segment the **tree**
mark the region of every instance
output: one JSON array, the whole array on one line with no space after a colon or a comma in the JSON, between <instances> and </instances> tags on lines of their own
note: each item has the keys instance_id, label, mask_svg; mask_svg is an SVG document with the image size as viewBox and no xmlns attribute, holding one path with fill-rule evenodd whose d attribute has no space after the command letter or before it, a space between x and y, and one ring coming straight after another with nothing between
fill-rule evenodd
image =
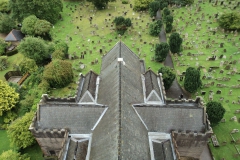
<instances>
[{"instance_id":1,"label":"tree","mask_svg":"<svg viewBox=\"0 0 240 160\"><path fill-rule=\"evenodd\" d=\"M150 3L149 6L149 11L150 17L152 17L156 16L156 12L159 10L160 6L159 2L158 1L154 1Z\"/></svg>"},{"instance_id":2,"label":"tree","mask_svg":"<svg viewBox=\"0 0 240 160\"><path fill-rule=\"evenodd\" d=\"M0 91L1 89L0 96L0 116L2 116L3 112L8 111L15 107L16 103L18 103L19 98L19 94L15 92L15 89L14 89L7 84L7 83L2 81L1 79L0 81Z\"/></svg>"},{"instance_id":3,"label":"tree","mask_svg":"<svg viewBox=\"0 0 240 160\"><path fill-rule=\"evenodd\" d=\"M50 55L48 51L48 48L44 41L45 40L43 40L39 38L31 37L27 37L23 40L22 40L18 47L19 52L20 52L25 56L28 58L35 60L36 64L40 65L41 64L45 62L43 61L47 59L51 56Z\"/></svg>"},{"instance_id":4,"label":"tree","mask_svg":"<svg viewBox=\"0 0 240 160\"><path fill-rule=\"evenodd\" d=\"M35 34L35 28L34 28L36 23L38 19L35 15L31 15L27 17L23 20L21 30L21 32L27 35L34 36Z\"/></svg>"},{"instance_id":5,"label":"tree","mask_svg":"<svg viewBox=\"0 0 240 160\"><path fill-rule=\"evenodd\" d=\"M198 88L202 85L202 82L200 76L200 70L198 69L196 69L192 67L188 67L185 74L184 87L188 92L192 93L196 92Z\"/></svg>"},{"instance_id":6,"label":"tree","mask_svg":"<svg viewBox=\"0 0 240 160\"><path fill-rule=\"evenodd\" d=\"M15 22L11 17L10 15L6 14L4 14L0 13L0 32L3 33L9 33L15 26Z\"/></svg>"},{"instance_id":7,"label":"tree","mask_svg":"<svg viewBox=\"0 0 240 160\"><path fill-rule=\"evenodd\" d=\"M43 73L43 79L44 79L49 83L50 87L54 87L58 88L63 87L69 84L73 79L73 75L72 64L69 62L61 60L57 60L57 59L53 61L46 66Z\"/></svg>"},{"instance_id":8,"label":"tree","mask_svg":"<svg viewBox=\"0 0 240 160\"><path fill-rule=\"evenodd\" d=\"M162 76L164 84L165 89L167 90L171 87L172 83L173 82L175 78L175 74L172 68L165 66L163 67L161 67L158 71L158 73L162 73Z\"/></svg>"},{"instance_id":9,"label":"tree","mask_svg":"<svg viewBox=\"0 0 240 160\"><path fill-rule=\"evenodd\" d=\"M47 35L50 31L52 27L51 23L45 20L42 20L38 19L37 22L36 22L34 27L35 35L43 36Z\"/></svg>"},{"instance_id":10,"label":"tree","mask_svg":"<svg viewBox=\"0 0 240 160\"><path fill-rule=\"evenodd\" d=\"M166 33L170 33L171 32L173 27L171 23L167 24L166 25L166 30L165 28Z\"/></svg>"},{"instance_id":11,"label":"tree","mask_svg":"<svg viewBox=\"0 0 240 160\"><path fill-rule=\"evenodd\" d=\"M159 2L160 6L160 10L162 10L167 7L168 7L168 0L156 0Z\"/></svg>"},{"instance_id":12,"label":"tree","mask_svg":"<svg viewBox=\"0 0 240 160\"><path fill-rule=\"evenodd\" d=\"M6 46L7 48L7 43L1 39L0 40L0 56L4 55L5 54Z\"/></svg>"},{"instance_id":13,"label":"tree","mask_svg":"<svg viewBox=\"0 0 240 160\"><path fill-rule=\"evenodd\" d=\"M225 29L230 30L239 30L240 28L240 13L238 12L232 12L228 13L222 14L218 20L219 26Z\"/></svg>"},{"instance_id":14,"label":"tree","mask_svg":"<svg viewBox=\"0 0 240 160\"><path fill-rule=\"evenodd\" d=\"M208 114L208 118L212 124L217 124L223 117L225 112L225 108L223 107L221 103L213 101L211 101L207 103L206 106L206 113Z\"/></svg>"},{"instance_id":15,"label":"tree","mask_svg":"<svg viewBox=\"0 0 240 160\"><path fill-rule=\"evenodd\" d=\"M23 149L30 146L35 143L35 140L33 136L29 130L29 127L32 121L34 114L33 112L28 112L22 117L17 119L10 124L7 131L8 136L10 140L11 145Z\"/></svg>"},{"instance_id":16,"label":"tree","mask_svg":"<svg viewBox=\"0 0 240 160\"><path fill-rule=\"evenodd\" d=\"M163 62L166 58L168 53L169 53L169 45L167 43L163 42L164 43L156 44L155 49L155 60L159 62Z\"/></svg>"},{"instance_id":17,"label":"tree","mask_svg":"<svg viewBox=\"0 0 240 160\"><path fill-rule=\"evenodd\" d=\"M172 24L173 22L173 16L171 15L167 15L164 20L165 23L168 24Z\"/></svg>"},{"instance_id":18,"label":"tree","mask_svg":"<svg viewBox=\"0 0 240 160\"><path fill-rule=\"evenodd\" d=\"M155 0L134 0L134 10L136 11L140 11L148 9L150 3L154 1Z\"/></svg>"},{"instance_id":19,"label":"tree","mask_svg":"<svg viewBox=\"0 0 240 160\"><path fill-rule=\"evenodd\" d=\"M62 1L60 0L40 0L42 1L36 0L10 0L10 7L13 18L18 19L16 20L21 21L25 18L31 15L35 15L37 18L46 20L53 24L56 23L60 16L60 12L62 12L63 6Z\"/></svg>"},{"instance_id":20,"label":"tree","mask_svg":"<svg viewBox=\"0 0 240 160\"><path fill-rule=\"evenodd\" d=\"M182 39L179 34L180 33L175 33L177 32L173 33L170 35L169 42L170 49L172 53L177 53L181 51L181 45L183 40Z\"/></svg>"},{"instance_id":21,"label":"tree","mask_svg":"<svg viewBox=\"0 0 240 160\"><path fill-rule=\"evenodd\" d=\"M0 3L0 12L3 12L1 13L5 12L5 13L10 11L9 4L9 0L1 0Z\"/></svg>"},{"instance_id":22,"label":"tree","mask_svg":"<svg viewBox=\"0 0 240 160\"><path fill-rule=\"evenodd\" d=\"M112 2L116 0L86 0L93 3L92 4L98 9L101 10L106 8L108 4L108 2Z\"/></svg>"},{"instance_id":23,"label":"tree","mask_svg":"<svg viewBox=\"0 0 240 160\"><path fill-rule=\"evenodd\" d=\"M19 64L20 71L24 74L28 72L28 73L32 73L36 71L38 67L37 68L36 62L32 59L28 58L24 58Z\"/></svg>"},{"instance_id":24,"label":"tree","mask_svg":"<svg viewBox=\"0 0 240 160\"><path fill-rule=\"evenodd\" d=\"M149 30L149 34L153 36L158 36L160 34L162 26L162 21L160 20L159 20L152 22L150 25Z\"/></svg>"},{"instance_id":25,"label":"tree","mask_svg":"<svg viewBox=\"0 0 240 160\"><path fill-rule=\"evenodd\" d=\"M130 18L126 18L126 20L124 17L120 16L119 17L115 17L114 21L112 22L115 23L116 30L118 34L122 35L127 31L128 27L130 27L132 24Z\"/></svg>"},{"instance_id":26,"label":"tree","mask_svg":"<svg viewBox=\"0 0 240 160\"><path fill-rule=\"evenodd\" d=\"M3 160L30 160L30 158L26 155L21 155L21 154L17 152L12 150L10 150L2 152L1 156L0 154L0 159Z\"/></svg>"},{"instance_id":27,"label":"tree","mask_svg":"<svg viewBox=\"0 0 240 160\"><path fill-rule=\"evenodd\" d=\"M58 50L60 49L56 50L52 53L52 59L58 59L62 60L66 59L66 57L62 50Z\"/></svg>"}]
</instances>

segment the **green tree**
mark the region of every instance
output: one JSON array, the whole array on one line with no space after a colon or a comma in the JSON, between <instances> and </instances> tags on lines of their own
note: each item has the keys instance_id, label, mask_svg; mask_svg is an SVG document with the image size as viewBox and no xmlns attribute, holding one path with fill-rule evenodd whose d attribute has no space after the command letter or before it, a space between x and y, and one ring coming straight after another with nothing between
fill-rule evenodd
<instances>
[{"instance_id":1,"label":"green tree","mask_svg":"<svg viewBox=\"0 0 240 160\"><path fill-rule=\"evenodd\" d=\"M156 16L156 14L160 7L160 5L158 1L154 1L150 3L149 6L149 11L150 17L152 17Z\"/></svg>"},{"instance_id":2,"label":"green tree","mask_svg":"<svg viewBox=\"0 0 240 160\"><path fill-rule=\"evenodd\" d=\"M43 73L43 79L44 79L49 83L50 87L54 87L58 88L63 87L69 84L73 79L73 75L72 64L69 62L61 60L57 60L57 59L53 61L46 66Z\"/></svg>"},{"instance_id":3,"label":"green tree","mask_svg":"<svg viewBox=\"0 0 240 160\"><path fill-rule=\"evenodd\" d=\"M159 2L160 6L160 10L164 10L163 9L168 7L168 2L170 1L166 0L155 0Z\"/></svg>"},{"instance_id":4,"label":"green tree","mask_svg":"<svg viewBox=\"0 0 240 160\"><path fill-rule=\"evenodd\" d=\"M27 35L34 36L35 34L35 25L38 20L38 19L35 15L31 15L27 17L23 20L21 30L21 32Z\"/></svg>"},{"instance_id":5,"label":"green tree","mask_svg":"<svg viewBox=\"0 0 240 160\"><path fill-rule=\"evenodd\" d=\"M0 159L3 160L30 160L30 158L26 155L21 155L21 154L17 152L12 150L10 150L2 152L1 156L0 154Z\"/></svg>"},{"instance_id":6,"label":"green tree","mask_svg":"<svg viewBox=\"0 0 240 160\"><path fill-rule=\"evenodd\" d=\"M172 68L165 66L163 67L161 67L158 71L158 73L162 73L162 76L164 84L165 89L168 90L171 86L175 78L175 74Z\"/></svg>"},{"instance_id":7,"label":"green tree","mask_svg":"<svg viewBox=\"0 0 240 160\"><path fill-rule=\"evenodd\" d=\"M112 22L116 24L115 25L117 33L122 35L127 31L128 27L130 27L132 24L130 19L128 18L125 19L124 17L120 16L119 17L115 17L114 21Z\"/></svg>"},{"instance_id":8,"label":"green tree","mask_svg":"<svg viewBox=\"0 0 240 160\"><path fill-rule=\"evenodd\" d=\"M58 40L54 42L54 50L61 50L66 56L68 54L68 50L69 48L66 42L65 42L61 40Z\"/></svg>"},{"instance_id":9,"label":"green tree","mask_svg":"<svg viewBox=\"0 0 240 160\"><path fill-rule=\"evenodd\" d=\"M202 85L202 82L200 76L200 70L198 69L196 69L192 67L188 67L185 74L184 85L185 90L186 90L191 93L192 93L196 92L198 88Z\"/></svg>"},{"instance_id":10,"label":"green tree","mask_svg":"<svg viewBox=\"0 0 240 160\"><path fill-rule=\"evenodd\" d=\"M35 140L33 136L29 130L29 127L32 121L34 114L33 112L28 112L22 117L17 119L9 125L7 132L8 136L10 140L11 145L23 149L30 146L35 143Z\"/></svg>"},{"instance_id":11,"label":"green tree","mask_svg":"<svg viewBox=\"0 0 240 160\"><path fill-rule=\"evenodd\" d=\"M24 74L28 72L28 73L32 73L36 71L38 67L37 68L36 62L32 59L28 58L24 58L19 64L20 71Z\"/></svg>"},{"instance_id":12,"label":"green tree","mask_svg":"<svg viewBox=\"0 0 240 160\"><path fill-rule=\"evenodd\" d=\"M167 24L166 25L166 30L165 28L166 33L170 33L171 32L173 27L171 23Z\"/></svg>"},{"instance_id":13,"label":"green tree","mask_svg":"<svg viewBox=\"0 0 240 160\"><path fill-rule=\"evenodd\" d=\"M1 0L0 3L0 12L5 12L5 13L10 11L9 4L9 0Z\"/></svg>"},{"instance_id":14,"label":"green tree","mask_svg":"<svg viewBox=\"0 0 240 160\"><path fill-rule=\"evenodd\" d=\"M62 12L63 6L62 1L60 0L40 0L42 1L36 0L10 0L10 7L13 18L18 19L16 20L21 21L25 18L31 15L34 15L40 19L43 19L48 21L53 24L56 23L60 16L60 12Z\"/></svg>"},{"instance_id":15,"label":"green tree","mask_svg":"<svg viewBox=\"0 0 240 160\"><path fill-rule=\"evenodd\" d=\"M173 33L170 35L169 42L170 49L172 53L179 53L181 50L181 45L183 40L182 39L179 34L180 33L175 33L177 32Z\"/></svg>"},{"instance_id":16,"label":"green tree","mask_svg":"<svg viewBox=\"0 0 240 160\"><path fill-rule=\"evenodd\" d=\"M3 33L9 33L15 26L15 22L11 17L10 15L6 14L4 14L0 13L0 32Z\"/></svg>"},{"instance_id":17,"label":"green tree","mask_svg":"<svg viewBox=\"0 0 240 160\"><path fill-rule=\"evenodd\" d=\"M116 0L87 0L88 2L92 2L92 3L97 9L101 10L106 8L108 4L108 2L112 2Z\"/></svg>"},{"instance_id":18,"label":"green tree","mask_svg":"<svg viewBox=\"0 0 240 160\"><path fill-rule=\"evenodd\" d=\"M43 36L47 35L50 31L52 27L51 23L45 20L42 20L38 19L37 22L36 22L34 27L35 35Z\"/></svg>"},{"instance_id":19,"label":"green tree","mask_svg":"<svg viewBox=\"0 0 240 160\"><path fill-rule=\"evenodd\" d=\"M159 20L152 22L150 25L149 30L149 34L153 36L159 36L159 35L161 31L162 25L162 21L160 20Z\"/></svg>"},{"instance_id":20,"label":"green tree","mask_svg":"<svg viewBox=\"0 0 240 160\"><path fill-rule=\"evenodd\" d=\"M232 12L228 13L222 14L218 20L218 22L219 26L225 29L230 30L239 30L240 28L240 13L238 12Z\"/></svg>"},{"instance_id":21,"label":"green tree","mask_svg":"<svg viewBox=\"0 0 240 160\"><path fill-rule=\"evenodd\" d=\"M208 114L208 118L212 124L217 124L223 117L225 112L225 108L223 107L221 103L213 101L211 101L207 103L206 106L206 113Z\"/></svg>"},{"instance_id":22,"label":"green tree","mask_svg":"<svg viewBox=\"0 0 240 160\"><path fill-rule=\"evenodd\" d=\"M58 59L62 60L66 59L66 57L62 50L55 50L52 54L52 59Z\"/></svg>"},{"instance_id":23,"label":"green tree","mask_svg":"<svg viewBox=\"0 0 240 160\"><path fill-rule=\"evenodd\" d=\"M134 10L139 11L145 10L148 9L150 3L154 1L155 0L134 0Z\"/></svg>"},{"instance_id":24,"label":"green tree","mask_svg":"<svg viewBox=\"0 0 240 160\"><path fill-rule=\"evenodd\" d=\"M165 24L172 24L173 22L173 16L171 15L167 15L164 20Z\"/></svg>"},{"instance_id":25,"label":"green tree","mask_svg":"<svg viewBox=\"0 0 240 160\"><path fill-rule=\"evenodd\" d=\"M7 48L7 43L1 39L0 40L0 56L4 55L5 54L6 46Z\"/></svg>"},{"instance_id":26,"label":"green tree","mask_svg":"<svg viewBox=\"0 0 240 160\"><path fill-rule=\"evenodd\" d=\"M2 116L3 112L8 111L9 111L13 108L15 107L15 106L18 102L19 98L19 94L15 92L15 89L14 89L7 84L7 83L2 81L1 79L0 81L0 91L1 89L0 94L0 116Z\"/></svg>"},{"instance_id":27,"label":"green tree","mask_svg":"<svg viewBox=\"0 0 240 160\"><path fill-rule=\"evenodd\" d=\"M50 56L49 51L48 53L48 48L44 41L45 40L43 40L39 38L31 37L27 37L23 40L22 40L18 47L19 52L21 53L28 58L35 60L36 64L42 64L44 61L45 60L49 58Z\"/></svg>"},{"instance_id":28,"label":"green tree","mask_svg":"<svg viewBox=\"0 0 240 160\"><path fill-rule=\"evenodd\" d=\"M156 44L155 47L155 60L159 62L163 62L166 58L168 53L169 53L169 45L167 43L163 42L159 44Z\"/></svg>"}]
</instances>

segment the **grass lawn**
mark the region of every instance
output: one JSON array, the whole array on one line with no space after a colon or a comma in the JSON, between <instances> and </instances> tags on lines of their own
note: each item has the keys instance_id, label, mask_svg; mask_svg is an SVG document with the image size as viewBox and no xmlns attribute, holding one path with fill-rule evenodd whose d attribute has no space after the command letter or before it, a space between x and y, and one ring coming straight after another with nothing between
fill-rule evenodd
<instances>
[{"instance_id":1,"label":"grass lawn","mask_svg":"<svg viewBox=\"0 0 240 160\"><path fill-rule=\"evenodd\" d=\"M10 142L7 136L7 134L6 130L0 130L0 143L1 141L0 146L0 154L5 151L12 149L14 150L14 148L10 146Z\"/></svg>"}]
</instances>

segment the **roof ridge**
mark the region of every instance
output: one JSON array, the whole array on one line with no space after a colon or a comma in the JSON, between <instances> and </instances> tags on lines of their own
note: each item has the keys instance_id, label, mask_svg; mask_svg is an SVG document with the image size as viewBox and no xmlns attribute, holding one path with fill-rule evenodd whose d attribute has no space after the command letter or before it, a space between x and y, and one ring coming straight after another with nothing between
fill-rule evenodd
<instances>
[{"instance_id":1,"label":"roof ridge","mask_svg":"<svg viewBox=\"0 0 240 160\"><path fill-rule=\"evenodd\" d=\"M122 139L121 134L121 130L122 126L121 121L121 106L122 108L121 104L122 106L121 99L121 68L122 70L121 64L123 63L118 63L119 65L119 91L118 89L119 95L119 124L118 128L119 126L118 130L119 129L118 144L118 160L122 159L121 158L120 155L121 157L121 145L122 147L121 143ZM121 57L121 46L122 42L120 42L122 41L118 42L119 46L119 57Z\"/></svg>"}]
</instances>

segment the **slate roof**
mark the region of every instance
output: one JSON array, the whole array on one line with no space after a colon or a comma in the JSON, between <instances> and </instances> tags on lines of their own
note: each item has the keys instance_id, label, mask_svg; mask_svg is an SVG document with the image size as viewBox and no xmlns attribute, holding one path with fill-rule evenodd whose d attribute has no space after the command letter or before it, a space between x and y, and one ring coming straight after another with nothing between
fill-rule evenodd
<instances>
[{"instance_id":1,"label":"slate roof","mask_svg":"<svg viewBox=\"0 0 240 160\"><path fill-rule=\"evenodd\" d=\"M136 113L132 107L132 104L137 103L143 103L143 97L141 79L141 64L139 58L127 47L122 42L118 42L113 48L105 57L103 57L100 77L101 81L99 88L99 92L98 103L105 104L109 107L107 111L93 132L92 139L90 160L91 159L150 159L148 138L148 134L147 130L140 120ZM123 62L118 62L118 58L123 58Z\"/></svg>"},{"instance_id":2,"label":"slate roof","mask_svg":"<svg viewBox=\"0 0 240 160\"><path fill-rule=\"evenodd\" d=\"M88 134L92 131L91 130L103 112L105 108L104 106L87 105L71 104L71 106L64 104L50 105L46 104L42 106L40 104L39 108L39 112L38 127L39 128L45 129L50 128L60 129L65 128L69 128L71 134Z\"/></svg>"},{"instance_id":3,"label":"slate roof","mask_svg":"<svg viewBox=\"0 0 240 160\"><path fill-rule=\"evenodd\" d=\"M154 155L154 159L157 160L172 160L174 159L173 156L171 145L171 144L170 140L166 140L160 143L158 142L153 142Z\"/></svg>"},{"instance_id":4,"label":"slate roof","mask_svg":"<svg viewBox=\"0 0 240 160\"><path fill-rule=\"evenodd\" d=\"M25 36L20 30L16 30L14 29L6 36L5 41L8 42L14 42L21 41Z\"/></svg>"},{"instance_id":5,"label":"slate roof","mask_svg":"<svg viewBox=\"0 0 240 160\"><path fill-rule=\"evenodd\" d=\"M81 98L85 92L88 91L90 92L93 97L94 98L95 98L96 84L96 80L98 76L95 72L91 71L87 73L84 80L84 84L82 89Z\"/></svg>"},{"instance_id":6,"label":"slate roof","mask_svg":"<svg viewBox=\"0 0 240 160\"><path fill-rule=\"evenodd\" d=\"M188 130L199 132L205 132L204 112L204 108L198 107L197 108L193 102L193 105L186 106L182 105L182 106L173 105L157 106L153 106L149 105L149 106L142 105L135 106L136 110L147 126L150 132L162 132L169 133L173 130L189 131Z\"/></svg>"},{"instance_id":7,"label":"slate roof","mask_svg":"<svg viewBox=\"0 0 240 160\"><path fill-rule=\"evenodd\" d=\"M75 140L71 138L70 139L68 149L66 157L66 160L74 160L72 159L79 160L85 160L86 158L88 146L89 140L84 139L82 140Z\"/></svg>"},{"instance_id":8,"label":"slate roof","mask_svg":"<svg viewBox=\"0 0 240 160\"><path fill-rule=\"evenodd\" d=\"M159 94L157 95L160 95L160 91L157 80L157 76L152 70L148 70L144 75L145 79L146 95L147 98L153 89L154 90Z\"/></svg>"}]
</instances>

